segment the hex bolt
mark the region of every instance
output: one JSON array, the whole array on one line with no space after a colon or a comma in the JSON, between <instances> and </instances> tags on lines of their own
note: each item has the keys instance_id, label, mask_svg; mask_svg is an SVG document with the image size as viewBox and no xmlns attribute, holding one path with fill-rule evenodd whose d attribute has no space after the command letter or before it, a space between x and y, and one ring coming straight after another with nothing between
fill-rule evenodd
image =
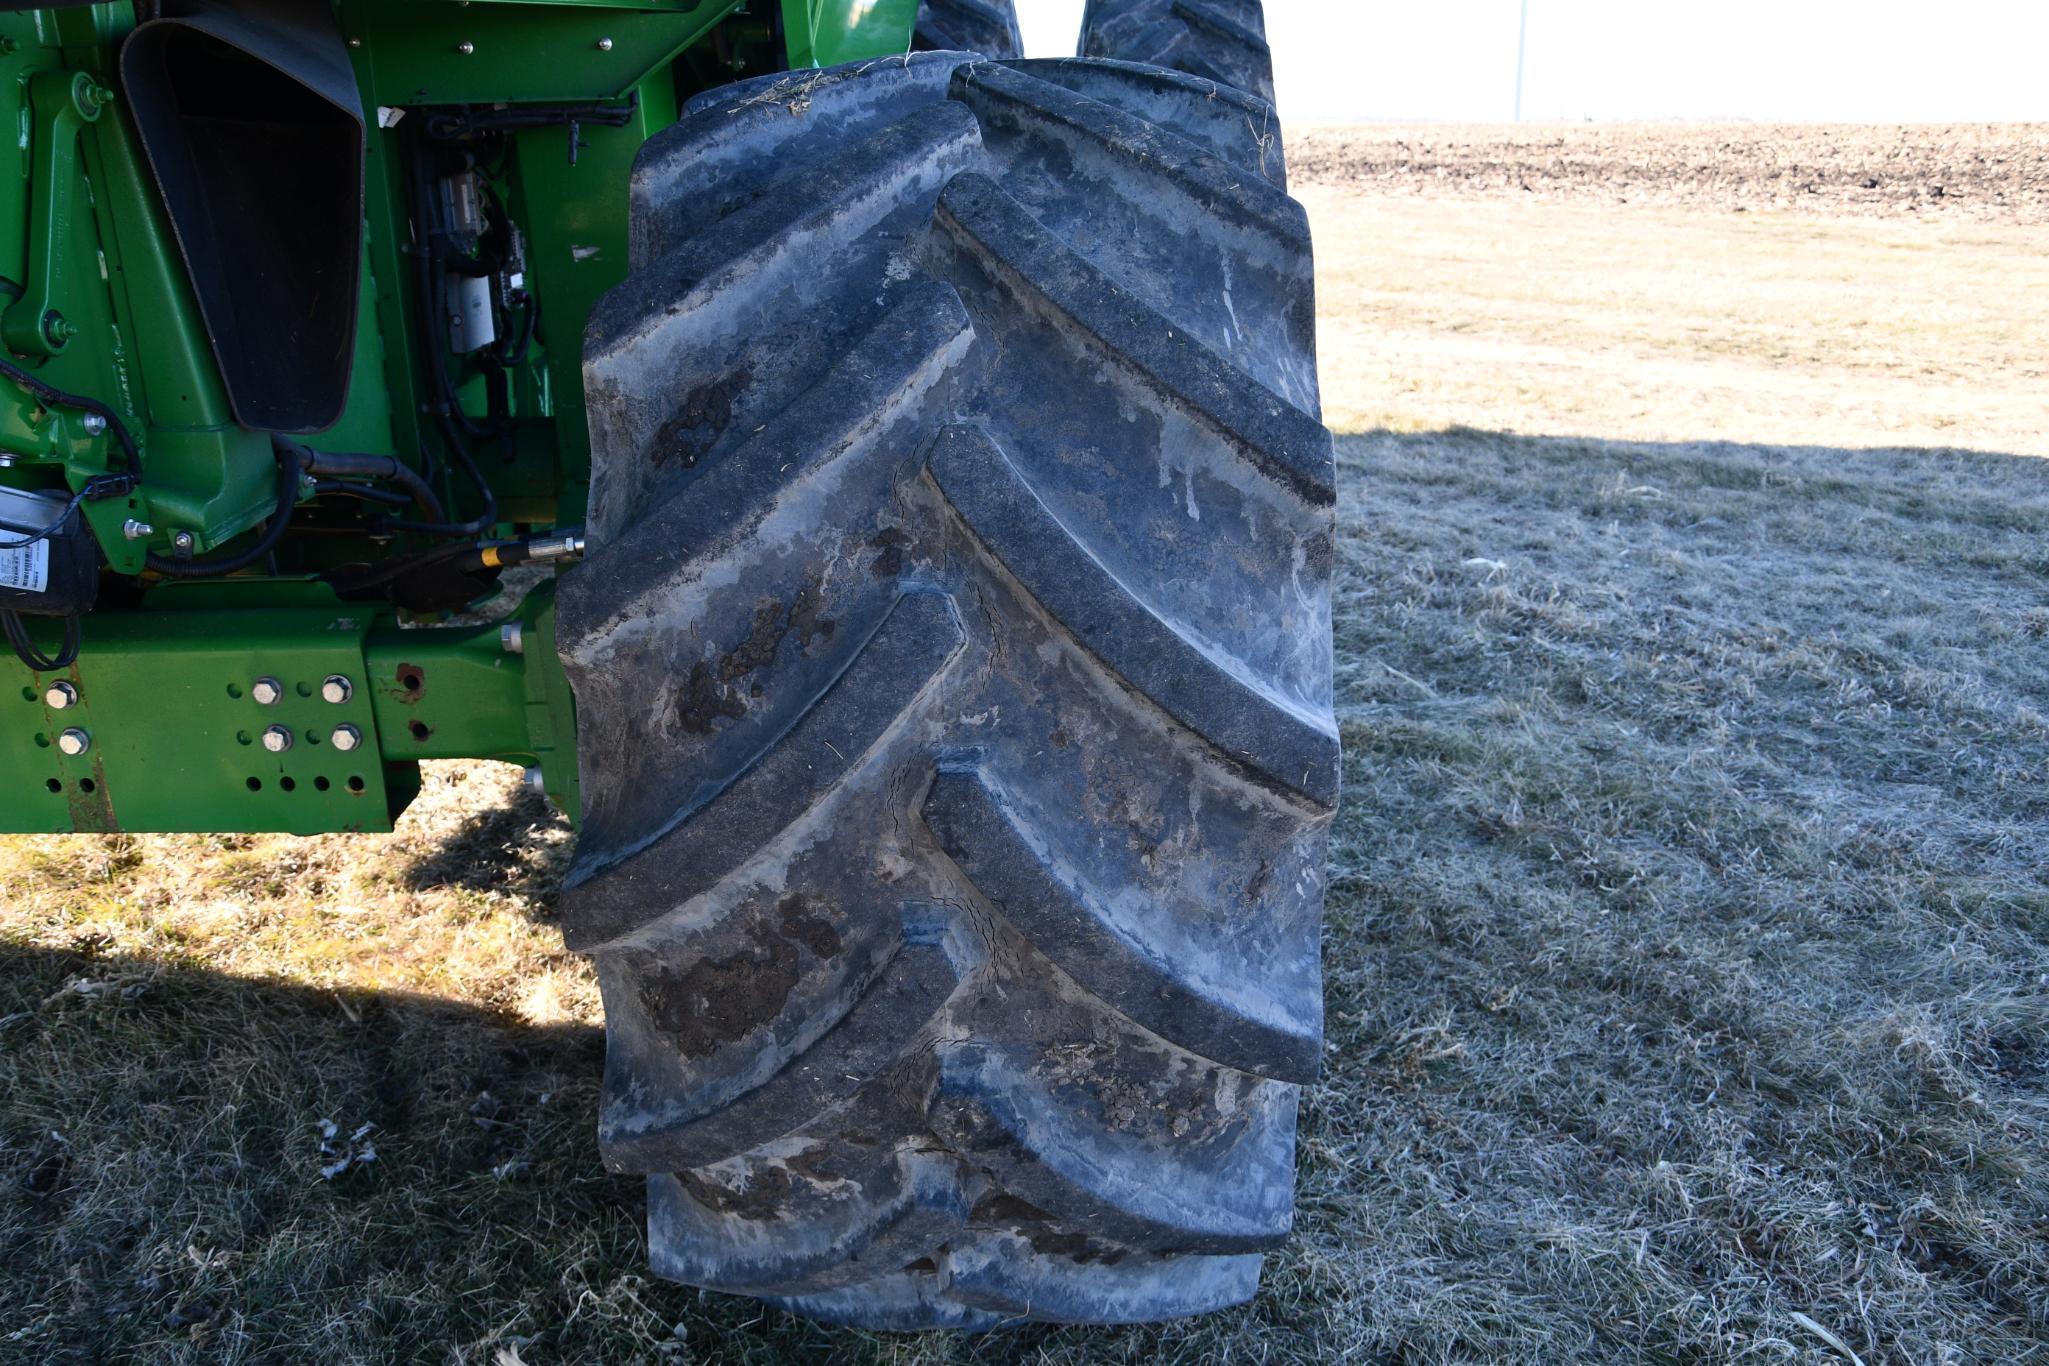
<instances>
[{"instance_id":1,"label":"hex bolt","mask_svg":"<svg viewBox=\"0 0 2049 1366\"><path fill-rule=\"evenodd\" d=\"M596 45L599 51L604 52L609 52L613 50L614 44L613 39L608 36L599 38Z\"/></svg>"},{"instance_id":2,"label":"hex bolt","mask_svg":"<svg viewBox=\"0 0 2049 1366\"><path fill-rule=\"evenodd\" d=\"M98 413L89 412L82 415L82 428L88 435L97 436L107 431L108 423L106 417Z\"/></svg>"},{"instance_id":3,"label":"hex bolt","mask_svg":"<svg viewBox=\"0 0 2049 1366\"><path fill-rule=\"evenodd\" d=\"M81 756L88 752L92 743L90 734L85 730L73 727L65 729L58 737L57 746L61 752L68 756L75 757Z\"/></svg>"},{"instance_id":4,"label":"hex bolt","mask_svg":"<svg viewBox=\"0 0 2049 1366\"><path fill-rule=\"evenodd\" d=\"M45 706L53 710L65 710L77 704L79 696L77 690L69 681L58 680L51 683L44 693Z\"/></svg>"},{"instance_id":5,"label":"hex bolt","mask_svg":"<svg viewBox=\"0 0 2049 1366\"><path fill-rule=\"evenodd\" d=\"M256 679L251 688L251 697L260 704L267 706L276 705L284 695L283 686L279 680L269 675Z\"/></svg>"},{"instance_id":6,"label":"hex bolt","mask_svg":"<svg viewBox=\"0 0 2049 1366\"><path fill-rule=\"evenodd\" d=\"M266 750L272 753L282 753L290 749L294 742L293 732L287 727L280 725L270 725L262 732L261 743Z\"/></svg>"},{"instance_id":7,"label":"hex bolt","mask_svg":"<svg viewBox=\"0 0 2049 1366\"><path fill-rule=\"evenodd\" d=\"M361 746L363 738L360 729L352 724L345 723L334 728L330 737L330 742L336 751L344 753L352 752Z\"/></svg>"},{"instance_id":8,"label":"hex bolt","mask_svg":"<svg viewBox=\"0 0 2049 1366\"><path fill-rule=\"evenodd\" d=\"M152 524L131 517L123 523L123 534L126 539L132 540L146 540L155 533Z\"/></svg>"},{"instance_id":9,"label":"hex bolt","mask_svg":"<svg viewBox=\"0 0 2049 1366\"><path fill-rule=\"evenodd\" d=\"M475 50L475 46L473 42L468 40L462 40L456 46L456 50L462 55L473 55Z\"/></svg>"},{"instance_id":10,"label":"hex bolt","mask_svg":"<svg viewBox=\"0 0 2049 1366\"><path fill-rule=\"evenodd\" d=\"M173 537L173 544L175 549L180 552L189 554L195 546L195 539L191 531L177 531Z\"/></svg>"},{"instance_id":11,"label":"hex bolt","mask_svg":"<svg viewBox=\"0 0 2049 1366\"><path fill-rule=\"evenodd\" d=\"M520 621L511 621L501 624L500 636L502 649L508 654L519 655L524 653L523 627Z\"/></svg>"},{"instance_id":12,"label":"hex bolt","mask_svg":"<svg viewBox=\"0 0 2049 1366\"><path fill-rule=\"evenodd\" d=\"M353 685L347 677L339 674L331 674L322 682L321 693L324 700L331 704L339 705L347 703L353 695Z\"/></svg>"}]
</instances>

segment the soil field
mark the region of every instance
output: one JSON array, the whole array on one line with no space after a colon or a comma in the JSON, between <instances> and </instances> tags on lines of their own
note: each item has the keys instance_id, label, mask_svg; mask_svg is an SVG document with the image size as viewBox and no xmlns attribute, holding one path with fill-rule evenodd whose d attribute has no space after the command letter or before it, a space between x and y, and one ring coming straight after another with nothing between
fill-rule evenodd
<instances>
[{"instance_id":1,"label":"soil field","mask_svg":"<svg viewBox=\"0 0 2049 1366\"><path fill-rule=\"evenodd\" d=\"M2028 1361L2049 1352L2049 483L2040 130L1916 131L1913 177L1946 190L1917 207L1855 183L1901 130L1567 129L1308 130L1290 154L1317 232L1325 412L1339 435L1338 710L1348 756L1330 880L1327 1079L1304 1099L1297 1234L1250 1306L1193 1323L896 1339L841 1333L645 1276L638 1183L602 1173L592 1132L602 1042L590 975L547 923L570 833L502 768L439 764L393 836L5 838L0 861L0 1360L560 1362ZM1823 193L1785 189L1827 146L1844 149ZM1543 137L1576 169L1522 190ZM1945 168L2010 148L1972 179ZM1432 148L1404 171L1392 138Z\"/></svg>"},{"instance_id":2,"label":"soil field","mask_svg":"<svg viewBox=\"0 0 2049 1366\"><path fill-rule=\"evenodd\" d=\"M1496 196L1667 205L1718 211L1788 210L1829 215L1914 216L2037 225L2049 220L2049 124L1855 125L1729 123L1589 123L1516 125L1384 124L1305 128L1289 137L1290 171L1305 180L1371 194Z\"/></svg>"}]
</instances>

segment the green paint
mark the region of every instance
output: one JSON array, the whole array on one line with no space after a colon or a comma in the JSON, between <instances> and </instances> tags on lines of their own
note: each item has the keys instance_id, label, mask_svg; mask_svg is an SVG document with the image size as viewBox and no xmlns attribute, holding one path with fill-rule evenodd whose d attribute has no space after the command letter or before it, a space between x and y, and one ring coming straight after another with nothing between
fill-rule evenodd
<instances>
[{"instance_id":1,"label":"green paint","mask_svg":"<svg viewBox=\"0 0 2049 1366\"><path fill-rule=\"evenodd\" d=\"M485 756L539 767L551 798L578 812L573 699L553 651L553 584L531 593L519 611L526 651L506 653L497 626L403 628L388 607L341 603L308 572L406 549L407 538L370 543L324 499L299 515L345 534L289 536L277 556L285 577L155 585L136 601L111 596L83 621L84 653L67 676L82 698L62 713L44 705L46 683L0 651L0 830L383 830L417 788L420 759ZM761 71L892 55L907 50L917 0L335 0L367 120L364 274L351 390L341 420L312 444L420 461L429 442L399 129L424 105L545 106L634 103L625 127L582 121L574 134L561 124L511 132L505 157L486 168L525 240L527 287L542 304L530 359L509 371L510 442L477 452L506 526L577 526L584 518L591 460L581 381L582 333L592 305L628 271L628 181L641 144L674 122L686 96ZM100 398L122 415L144 449L145 483L131 495L85 505L110 570L133 577L185 531L201 555L236 546L275 511L270 438L235 424L195 300L126 108L113 94L113 53L135 19L127 2L59 9L0 12L0 113L20 134L0 145L0 342L52 386ZM0 380L0 484L73 491L121 463L112 437ZM451 356L461 409L482 417L488 400L480 368ZM474 494L445 469L440 492L453 516L474 505ZM319 700L319 682L332 672L356 688L341 707ZM332 747L333 727L346 722L363 731L364 748L345 756ZM259 707L248 691L264 675L287 685L276 707ZM68 725L93 734L86 754L65 756L55 741ZM295 741L280 755L260 746L265 725L286 725ZM154 528L142 541L122 534L131 518ZM784 49L772 43L774 6L780 5ZM383 125L380 107L402 111L397 129ZM47 645L51 623L30 621Z\"/></svg>"},{"instance_id":2,"label":"green paint","mask_svg":"<svg viewBox=\"0 0 2049 1366\"><path fill-rule=\"evenodd\" d=\"M320 584L249 581L175 586L151 595L149 610L93 614L80 662L60 675L33 675L9 656L0 665L0 832L61 832L95 830L316 832L387 829L418 787L416 765L425 758L491 758L542 768L549 795L567 811L577 811L573 705L553 647L553 583L539 586L510 620L520 623L524 650L515 655L502 644L501 626L407 628L369 606L339 602ZM53 710L45 696L60 677L78 694L75 705ZM72 727L92 737L88 751L65 755L58 741ZM329 703L321 689L331 675L349 680L348 700ZM291 734L290 748L272 753L262 741L273 726ZM362 743L346 753L334 743L339 727L354 726ZM282 695L271 705L257 700L257 682L274 678Z\"/></svg>"},{"instance_id":3,"label":"green paint","mask_svg":"<svg viewBox=\"0 0 2049 1366\"><path fill-rule=\"evenodd\" d=\"M0 315L0 337L11 352L28 357L49 357L64 349L79 326L57 308L57 278L65 246L77 233L75 194L81 128L97 120L114 96L83 71L43 70L30 77L27 90L32 144L29 206L31 231L27 270L21 296Z\"/></svg>"},{"instance_id":4,"label":"green paint","mask_svg":"<svg viewBox=\"0 0 2049 1366\"><path fill-rule=\"evenodd\" d=\"M918 7L917 0L781 0L789 63L792 68L824 66L909 52Z\"/></svg>"},{"instance_id":5,"label":"green paint","mask_svg":"<svg viewBox=\"0 0 2049 1366\"><path fill-rule=\"evenodd\" d=\"M740 0L481 0L468 4L435 3L431 0L344 0L337 8L346 37L360 45L353 49L366 107L432 104L567 103L621 98L739 7Z\"/></svg>"}]
</instances>

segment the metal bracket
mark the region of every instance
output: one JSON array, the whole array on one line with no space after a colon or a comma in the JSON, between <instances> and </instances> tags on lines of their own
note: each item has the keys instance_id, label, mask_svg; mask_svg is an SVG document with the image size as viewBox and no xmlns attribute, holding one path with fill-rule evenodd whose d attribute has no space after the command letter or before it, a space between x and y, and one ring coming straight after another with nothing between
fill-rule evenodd
<instances>
[{"instance_id":1,"label":"metal bracket","mask_svg":"<svg viewBox=\"0 0 2049 1366\"><path fill-rule=\"evenodd\" d=\"M403 628L389 617L335 599L320 585L213 584L161 588L151 597L158 610L96 614L87 620L88 648L68 671L39 675L0 655L0 831L280 831L300 834L386 830L419 788L419 760L482 757L520 764L573 820L579 813L573 699L553 647L553 583L538 584L512 618L482 626Z\"/></svg>"},{"instance_id":2,"label":"metal bracket","mask_svg":"<svg viewBox=\"0 0 2049 1366\"><path fill-rule=\"evenodd\" d=\"M55 306L58 259L75 228L72 210L79 132L85 124L95 122L114 96L85 72L43 71L29 81L29 101L33 126L31 174L31 230L28 277L21 296L0 315L0 339L16 354L49 357L63 349L76 329Z\"/></svg>"}]
</instances>

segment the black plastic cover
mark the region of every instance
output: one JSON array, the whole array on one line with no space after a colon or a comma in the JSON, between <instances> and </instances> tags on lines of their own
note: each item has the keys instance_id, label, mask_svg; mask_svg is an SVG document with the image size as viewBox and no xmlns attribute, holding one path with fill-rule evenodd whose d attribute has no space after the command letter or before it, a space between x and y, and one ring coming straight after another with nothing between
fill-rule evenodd
<instances>
[{"instance_id":1,"label":"black plastic cover","mask_svg":"<svg viewBox=\"0 0 2049 1366\"><path fill-rule=\"evenodd\" d=\"M345 45L326 0L166 0L163 16L138 26L122 48L119 67L127 101L169 215L236 418L250 429L299 433L322 431L338 420L346 402L354 349L362 252L365 133L361 101Z\"/></svg>"},{"instance_id":2,"label":"black plastic cover","mask_svg":"<svg viewBox=\"0 0 2049 1366\"><path fill-rule=\"evenodd\" d=\"M14 544L45 528L65 512L70 498L60 493L30 493L0 485L0 610L32 615L75 616L91 610L98 594L100 558L97 544L79 509L71 508L57 530L26 547Z\"/></svg>"}]
</instances>

